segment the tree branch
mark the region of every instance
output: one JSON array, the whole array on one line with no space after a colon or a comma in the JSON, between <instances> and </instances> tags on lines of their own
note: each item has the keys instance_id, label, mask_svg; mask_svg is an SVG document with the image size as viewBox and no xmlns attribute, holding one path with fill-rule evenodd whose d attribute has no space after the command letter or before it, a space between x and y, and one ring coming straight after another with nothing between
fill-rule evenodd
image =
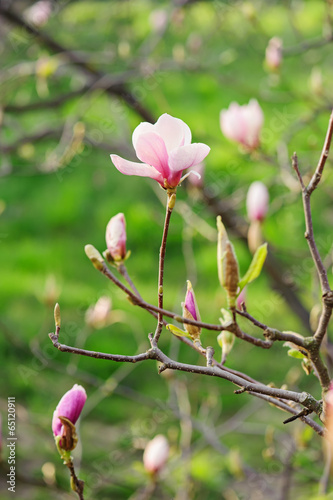
<instances>
[{"instance_id":1,"label":"tree branch","mask_svg":"<svg viewBox=\"0 0 333 500\"><path fill-rule=\"evenodd\" d=\"M10 22L25 29L27 33L34 36L37 41L41 43L55 53L60 53L74 65L78 67L81 71L89 77L93 77L99 79L107 78L109 77L97 69L88 61L74 51L68 50L52 38L46 33L38 30L33 26L27 23L25 20L12 10L5 7L0 4L0 15ZM151 114L136 98L127 88L123 83L117 83L107 88L106 90L110 95L114 95L120 98L146 121L151 122L155 121Z\"/></svg>"}]
</instances>

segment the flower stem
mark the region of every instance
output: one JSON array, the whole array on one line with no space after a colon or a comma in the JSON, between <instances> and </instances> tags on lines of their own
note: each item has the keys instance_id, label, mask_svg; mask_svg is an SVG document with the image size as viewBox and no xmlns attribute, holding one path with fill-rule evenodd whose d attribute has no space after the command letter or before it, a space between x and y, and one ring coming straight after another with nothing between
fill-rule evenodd
<instances>
[{"instance_id":1,"label":"flower stem","mask_svg":"<svg viewBox=\"0 0 333 500\"><path fill-rule=\"evenodd\" d=\"M166 213L162 238L159 256L159 265L158 288L158 307L163 310L163 290L164 268L165 257L166 249L166 245L169 227L172 211L174 207L176 199L176 193L173 191L168 191L167 194L168 195L167 202ZM163 326L163 314L159 311L157 325L154 337L155 342L158 342Z\"/></svg>"}]
</instances>

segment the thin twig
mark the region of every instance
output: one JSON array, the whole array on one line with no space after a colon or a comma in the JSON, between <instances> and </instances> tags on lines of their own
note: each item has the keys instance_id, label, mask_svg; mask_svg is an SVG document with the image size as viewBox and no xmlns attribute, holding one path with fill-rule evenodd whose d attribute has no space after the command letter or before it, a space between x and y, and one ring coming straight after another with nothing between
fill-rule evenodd
<instances>
[{"instance_id":1,"label":"thin twig","mask_svg":"<svg viewBox=\"0 0 333 500\"><path fill-rule=\"evenodd\" d=\"M0 1L0 15L15 25L24 29L29 35L33 35L38 42L40 42L47 47L53 52L60 53L89 77L101 79L108 76L98 70L92 64L76 52L71 50L68 50L44 32L39 30L28 23L14 11L3 6L2 6ZM127 88L123 83L119 84L118 83L106 89L109 94L118 96L129 106L142 117L145 121L154 122L154 120L151 114L137 99Z\"/></svg>"},{"instance_id":2,"label":"thin twig","mask_svg":"<svg viewBox=\"0 0 333 500\"><path fill-rule=\"evenodd\" d=\"M164 269L165 258L167 238L168 234L169 226L176 195L175 192L168 192L166 212L162 239L159 256L159 265L158 288L158 305L159 309L163 309L163 291ZM158 311L158 321L154 337L155 341L158 342L160 336L162 331L163 325L163 313L160 311Z\"/></svg>"}]
</instances>

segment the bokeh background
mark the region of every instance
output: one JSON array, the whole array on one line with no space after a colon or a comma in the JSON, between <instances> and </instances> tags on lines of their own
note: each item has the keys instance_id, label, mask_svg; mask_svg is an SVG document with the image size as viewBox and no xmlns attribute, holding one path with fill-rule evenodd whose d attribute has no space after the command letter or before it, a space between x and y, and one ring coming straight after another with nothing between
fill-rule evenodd
<instances>
[{"instance_id":1,"label":"bokeh background","mask_svg":"<svg viewBox=\"0 0 333 500\"><path fill-rule=\"evenodd\" d=\"M247 289L247 309L261 321L282 330L291 330L307 335L316 323L320 293L304 237L304 225L299 187L290 166L290 155L296 150L304 177L314 170L322 148L333 98L332 3L318 0L268 1L109 1L44 1L44 17L31 10L32 3L21 1L0 2L0 94L1 98L0 163L0 328L1 412L3 420L3 458L0 488L2 499L12 498L5 482L7 396L17 398L17 498L38 500L76 498L70 493L68 473L57 454L51 430L51 416L61 396L77 382L86 388L88 399L80 422L80 443L74 454L80 477L85 480L87 499L147 499L149 479L141 463L144 445L161 432L171 445L170 459L151 498L200 499L333 498L332 494L317 496L324 465L322 442L314 432L299 421L283 426L286 414L246 394L233 395L234 387L226 381L181 373L158 374L155 362L130 365L113 363L61 353L54 349L47 334L54 330L53 307L58 300L62 316L61 340L67 344L110 353L135 354L148 348L147 334L155 328L155 319L129 303L123 294L93 268L82 250L87 242L104 251L106 223L118 212L125 213L130 257L126 267L145 300L156 303L158 253L164 216L165 194L153 180L122 176L110 162L110 152L135 160L131 142L132 131L141 121L154 120L166 112L185 121L192 130L194 141L207 143L212 149L205 162L204 186L201 190L186 182L178 191L178 208L173 217L167 249L165 285L165 307L180 312L187 278L192 280L203 320L216 323L227 300L217 278L215 216L221 212L239 257L243 274L252 258L246 243L247 220L245 202L247 190L253 181L262 180L270 190L270 211L262 229L275 262ZM319 399L320 393L316 378L303 372L300 360L289 358L285 346L276 345L268 352L237 340L226 364L266 383L310 392ZM245 104L252 98L258 99L265 116L260 149L250 155L222 136L218 114L233 101ZM332 266L332 163L329 159L320 189L313 195L313 216L319 249L328 267ZM170 357L192 363L205 363L198 354L164 331L160 343ZM88 324L86 311L105 295L113 301L108 323L97 329ZM265 48L274 35L283 39L283 61L278 71L271 71L265 63ZM220 357L215 333L203 332L203 345L212 345ZM242 321L245 331L258 336L262 333ZM35 26L29 32L23 23Z\"/></svg>"}]
</instances>

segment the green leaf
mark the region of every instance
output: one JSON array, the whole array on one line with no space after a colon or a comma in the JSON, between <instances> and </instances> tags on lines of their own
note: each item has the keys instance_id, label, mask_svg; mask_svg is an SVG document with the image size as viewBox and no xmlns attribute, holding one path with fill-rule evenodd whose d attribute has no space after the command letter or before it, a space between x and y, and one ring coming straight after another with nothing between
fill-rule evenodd
<instances>
[{"instance_id":1,"label":"green leaf","mask_svg":"<svg viewBox=\"0 0 333 500\"><path fill-rule=\"evenodd\" d=\"M287 354L288 354L288 356L298 359L305 359L305 357L301 352L296 349L290 349Z\"/></svg>"},{"instance_id":2,"label":"green leaf","mask_svg":"<svg viewBox=\"0 0 333 500\"><path fill-rule=\"evenodd\" d=\"M182 337L186 337L191 338L191 337L187 332L182 330L176 326L171 324L167 324L166 327L171 333L177 336Z\"/></svg>"},{"instance_id":3,"label":"green leaf","mask_svg":"<svg viewBox=\"0 0 333 500\"><path fill-rule=\"evenodd\" d=\"M260 274L267 255L267 242L259 247L256 251L254 255L251 263L248 270L245 275L240 281L238 285L240 289L239 294L243 288L249 283L256 279Z\"/></svg>"}]
</instances>

